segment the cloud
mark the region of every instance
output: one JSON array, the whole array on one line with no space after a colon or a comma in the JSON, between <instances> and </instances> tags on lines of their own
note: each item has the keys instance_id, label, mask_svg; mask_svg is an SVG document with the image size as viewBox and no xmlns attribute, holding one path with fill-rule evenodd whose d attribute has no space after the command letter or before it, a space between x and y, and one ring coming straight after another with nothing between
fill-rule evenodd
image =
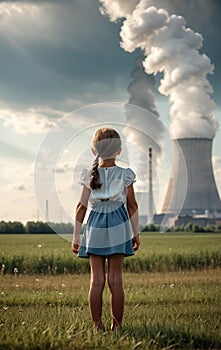
<instances>
[{"instance_id":1,"label":"cloud","mask_svg":"<svg viewBox=\"0 0 221 350\"><path fill-rule=\"evenodd\" d=\"M55 170L56 173L59 174L64 174L69 172L73 172L73 168L70 164L66 163L62 163L61 165L60 162L58 166Z\"/></svg>"},{"instance_id":2,"label":"cloud","mask_svg":"<svg viewBox=\"0 0 221 350\"><path fill-rule=\"evenodd\" d=\"M159 92L168 97L171 105L170 111L171 123L170 131L173 138L194 137L204 137L213 138L218 128L218 122L212 113L216 106L210 95L213 91L212 87L207 78L208 75L213 73L214 66L206 55L199 52L202 46L202 36L186 26L186 22L184 18L175 14L170 16L165 9L149 6L149 0L141 0L131 15L128 15L122 25L120 35L122 39L121 46L125 51L132 52L137 48L143 49L146 58L142 61L146 74L154 74L163 73L163 77L160 82Z\"/></svg>"},{"instance_id":3,"label":"cloud","mask_svg":"<svg viewBox=\"0 0 221 350\"><path fill-rule=\"evenodd\" d=\"M93 92L93 102L112 99L111 91L118 87L126 92L133 57L126 54L120 49L117 41L118 33L118 28L109 23L100 14L98 8L100 4L96 1L80 0L82 1L48 1L4 2L0 3L10 14L6 20L0 23L1 64L0 69L0 88L1 100L11 107L19 108L40 105L48 105L58 108L61 101L71 99L75 100L87 93ZM94 86L94 83L110 86L106 91L106 95ZM12 6L22 7L21 13Z\"/></svg>"},{"instance_id":4,"label":"cloud","mask_svg":"<svg viewBox=\"0 0 221 350\"><path fill-rule=\"evenodd\" d=\"M54 110L50 108L42 108L30 108L23 111L19 111L11 109L0 109L0 119L3 123L3 125L8 126L14 128L16 132L23 135L28 134L44 133L50 130L51 127L55 125L57 119L64 116L66 114L63 112L58 110Z\"/></svg>"},{"instance_id":5,"label":"cloud","mask_svg":"<svg viewBox=\"0 0 221 350\"><path fill-rule=\"evenodd\" d=\"M159 8L166 9L170 15L174 14L184 16L187 22L187 26L191 28L195 31L199 31L203 34L204 40L204 51L212 60L216 67L215 74L209 78L215 89L214 94L214 98L219 105L220 103L220 84L219 80L220 72L220 50L217 50L217 44L219 41L219 30L218 30L220 18L219 14L221 10L221 2L217 0L213 0L209 1L205 0L194 0L196 1L188 0L184 1L180 0L132 0L134 1L126 0L99 0L102 5L101 13L108 15L111 21L115 21L123 17L130 16L135 8L137 10L139 6L143 6L145 4L146 8L153 6Z\"/></svg>"},{"instance_id":6,"label":"cloud","mask_svg":"<svg viewBox=\"0 0 221 350\"><path fill-rule=\"evenodd\" d=\"M5 1L1 1L0 4L0 23L8 20L10 17L18 15L22 15L26 13L30 14L35 10L38 8L32 4L24 3L23 1L20 5L17 1L13 2Z\"/></svg>"},{"instance_id":7,"label":"cloud","mask_svg":"<svg viewBox=\"0 0 221 350\"><path fill-rule=\"evenodd\" d=\"M0 155L6 157L21 159L21 158L27 160L32 160L33 158L33 153L27 150L25 150L6 141L0 140Z\"/></svg>"},{"instance_id":8,"label":"cloud","mask_svg":"<svg viewBox=\"0 0 221 350\"><path fill-rule=\"evenodd\" d=\"M115 21L120 18L125 17L129 14L132 13L135 7L139 2L139 0L129 0L131 1L125 0L99 0L102 5L100 8L101 13L104 15L108 15L111 21Z\"/></svg>"}]
</instances>

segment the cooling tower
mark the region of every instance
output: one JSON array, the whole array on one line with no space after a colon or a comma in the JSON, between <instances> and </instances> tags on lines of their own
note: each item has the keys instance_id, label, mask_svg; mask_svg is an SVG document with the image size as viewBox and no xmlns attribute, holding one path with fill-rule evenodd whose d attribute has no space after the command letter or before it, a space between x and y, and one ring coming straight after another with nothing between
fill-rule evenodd
<instances>
[{"instance_id":1,"label":"cooling tower","mask_svg":"<svg viewBox=\"0 0 221 350\"><path fill-rule=\"evenodd\" d=\"M162 213L167 213L183 215L202 214L209 213L220 212L221 208L221 204L213 173L211 157L212 153L212 139L200 138L185 138L181 139L173 140L173 155L172 172L162 210ZM179 208L181 209L180 213L178 212Z\"/></svg>"}]
</instances>

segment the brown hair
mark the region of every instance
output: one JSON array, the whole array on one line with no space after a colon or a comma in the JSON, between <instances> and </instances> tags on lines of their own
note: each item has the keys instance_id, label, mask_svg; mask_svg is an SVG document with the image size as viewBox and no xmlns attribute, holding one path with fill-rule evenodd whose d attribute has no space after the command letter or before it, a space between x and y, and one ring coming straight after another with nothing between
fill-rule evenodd
<instances>
[{"instance_id":1,"label":"brown hair","mask_svg":"<svg viewBox=\"0 0 221 350\"><path fill-rule=\"evenodd\" d=\"M120 136L117 131L111 128L101 128L96 131L93 138L92 142L93 144L93 148L96 152L96 157L91 170L90 188L94 190L94 189L98 189L101 188L102 184L100 182L98 169L99 161L99 157L103 157L101 158L106 159L112 158L115 153L120 150L121 146L121 141Z\"/></svg>"}]
</instances>

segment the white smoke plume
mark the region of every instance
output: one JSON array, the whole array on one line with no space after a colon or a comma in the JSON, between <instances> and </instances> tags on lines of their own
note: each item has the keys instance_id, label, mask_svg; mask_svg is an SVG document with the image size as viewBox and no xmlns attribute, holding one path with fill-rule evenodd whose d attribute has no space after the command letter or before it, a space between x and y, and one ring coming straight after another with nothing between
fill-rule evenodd
<instances>
[{"instance_id":1,"label":"white smoke plume","mask_svg":"<svg viewBox=\"0 0 221 350\"><path fill-rule=\"evenodd\" d=\"M141 107L152 112L159 118L159 114L156 107L155 102L154 92L156 83L153 75L149 75L145 73L144 68L142 63L144 59L144 54L139 54L135 61L136 66L134 70L132 71L131 76L133 80L130 83L128 87L128 92L130 93L130 97L128 103L136 105Z\"/></svg>"},{"instance_id":2,"label":"white smoke plume","mask_svg":"<svg viewBox=\"0 0 221 350\"><path fill-rule=\"evenodd\" d=\"M171 123L171 136L175 138L198 137L213 138L219 125L212 112L215 107L215 103L210 96L213 91L212 87L207 79L207 74L212 74L214 68L210 60L206 55L199 52L202 46L203 39L201 35L186 27L186 23L183 17L176 15L171 15L165 9L166 6L171 11L176 10L177 4L181 4L181 1L151 1L149 0L133 1L134 9L132 9L132 1L114 1L102 0L103 8L105 5L105 13L108 14L111 20L115 20L121 16L126 18L121 28L122 48L128 52L132 52L137 48L141 48L146 57L143 63L146 73L153 74L163 73L159 90L163 94L169 97L171 105L170 111ZM182 11L185 12L190 3L186 2L188 6L181 6ZM156 7L150 6L154 4ZM199 8L198 0L197 4Z\"/></svg>"},{"instance_id":3,"label":"white smoke plume","mask_svg":"<svg viewBox=\"0 0 221 350\"><path fill-rule=\"evenodd\" d=\"M199 30L201 26L208 22L212 14L215 10L215 0L193 0L195 1L189 0L150 0L146 1L147 7L153 6L159 9L160 8L166 9L169 14L175 14L184 16L187 20L190 25ZM99 0L102 5L100 9L101 13L109 16L110 21L114 22L121 18L126 18L127 14L132 14L135 8L141 0Z\"/></svg>"},{"instance_id":4,"label":"white smoke plume","mask_svg":"<svg viewBox=\"0 0 221 350\"><path fill-rule=\"evenodd\" d=\"M139 2L139 0L100 0L101 5L103 6L99 9L103 15L108 15L111 21L114 22L118 19L127 16L127 14L131 14L136 6Z\"/></svg>"},{"instance_id":5,"label":"white smoke plume","mask_svg":"<svg viewBox=\"0 0 221 350\"><path fill-rule=\"evenodd\" d=\"M126 109L125 113L127 118L126 126L124 128L124 134L126 137L128 150L130 159L139 173L145 174L143 180L146 184L148 181L148 172L142 169L148 170L148 150L151 146L153 150L153 162L155 166L158 161L161 153L160 150L162 146L162 140L164 132L164 127L159 118L159 114L155 105L154 95L155 85L155 80L153 75L149 75L145 73L142 62L144 58L143 54L139 54L135 61L136 66L131 74L132 80L128 86L128 90L130 97L125 109ZM137 145L139 149L136 149L136 155L133 154L133 144ZM132 107L134 106L138 106L140 108ZM141 132L136 130L141 130Z\"/></svg>"}]
</instances>

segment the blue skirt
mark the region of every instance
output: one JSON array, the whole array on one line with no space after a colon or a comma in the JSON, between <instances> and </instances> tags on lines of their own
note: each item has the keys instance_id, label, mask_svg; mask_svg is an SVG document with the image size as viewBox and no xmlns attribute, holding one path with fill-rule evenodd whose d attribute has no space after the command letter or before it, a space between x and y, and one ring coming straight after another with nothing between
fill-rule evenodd
<instances>
[{"instance_id":1,"label":"blue skirt","mask_svg":"<svg viewBox=\"0 0 221 350\"><path fill-rule=\"evenodd\" d=\"M132 244L132 240L130 224L130 220L127 211L123 202L113 201L99 202L94 203L85 227L79 251L78 256L84 258L89 258L89 254L101 255L107 257L113 254L124 254L124 256L129 256L134 255Z\"/></svg>"}]
</instances>

